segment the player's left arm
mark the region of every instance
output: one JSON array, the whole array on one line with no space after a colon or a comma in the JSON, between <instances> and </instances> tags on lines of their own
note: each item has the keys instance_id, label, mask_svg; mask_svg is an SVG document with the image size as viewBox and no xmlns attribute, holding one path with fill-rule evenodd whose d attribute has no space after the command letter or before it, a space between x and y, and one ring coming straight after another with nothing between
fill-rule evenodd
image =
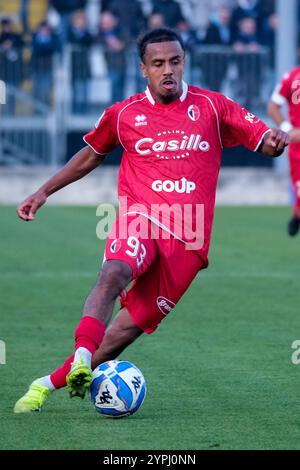
<instances>
[{"instance_id":1,"label":"player's left arm","mask_svg":"<svg viewBox=\"0 0 300 470\"><path fill-rule=\"evenodd\" d=\"M259 152L265 155L272 157L276 157L280 156L283 152L285 148L290 142L291 139L289 134L281 130L273 127L270 131L266 133L261 144L257 150Z\"/></svg>"}]
</instances>

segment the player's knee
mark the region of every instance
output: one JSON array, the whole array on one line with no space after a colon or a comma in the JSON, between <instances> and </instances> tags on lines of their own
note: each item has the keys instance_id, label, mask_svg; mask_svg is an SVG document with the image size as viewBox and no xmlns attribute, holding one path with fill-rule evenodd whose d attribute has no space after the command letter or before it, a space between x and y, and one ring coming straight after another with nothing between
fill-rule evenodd
<instances>
[{"instance_id":1,"label":"player's knee","mask_svg":"<svg viewBox=\"0 0 300 470\"><path fill-rule=\"evenodd\" d=\"M132 269L129 264L120 261L114 260L106 261L103 266L100 277L100 282L102 286L108 291L112 293L117 296L125 289L132 279Z\"/></svg>"}]
</instances>

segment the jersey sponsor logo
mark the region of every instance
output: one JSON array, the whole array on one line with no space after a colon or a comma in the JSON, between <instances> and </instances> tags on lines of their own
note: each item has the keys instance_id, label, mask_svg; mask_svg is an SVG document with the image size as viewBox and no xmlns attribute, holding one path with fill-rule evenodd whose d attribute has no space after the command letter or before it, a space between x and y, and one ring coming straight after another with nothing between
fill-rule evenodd
<instances>
[{"instance_id":1,"label":"jersey sponsor logo","mask_svg":"<svg viewBox=\"0 0 300 470\"><path fill-rule=\"evenodd\" d=\"M113 240L113 241L110 247L111 254L112 253L116 253L120 250L121 246L121 242L120 239L117 239Z\"/></svg>"},{"instance_id":2,"label":"jersey sponsor logo","mask_svg":"<svg viewBox=\"0 0 300 470\"><path fill-rule=\"evenodd\" d=\"M200 111L198 106L194 105L190 105L188 108L188 114L189 118L193 121L197 121L200 117Z\"/></svg>"},{"instance_id":3,"label":"jersey sponsor logo","mask_svg":"<svg viewBox=\"0 0 300 470\"><path fill-rule=\"evenodd\" d=\"M170 140L154 140L153 138L147 137L141 139L136 142L135 147L136 152L141 155L147 155L151 153L151 150L156 153L168 151L175 152L194 150L200 150L204 152L208 151L211 148L208 142L200 139L203 137L199 134L192 134L190 135L183 135L180 140L171 138ZM162 133L166 135L166 132ZM157 134L161 136L161 133ZM167 133L171 133L170 131Z\"/></svg>"},{"instance_id":4,"label":"jersey sponsor logo","mask_svg":"<svg viewBox=\"0 0 300 470\"><path fill-rule=\"evenodd\" d=\"M138 114L135 118L135 126L143 126L148 124L147 121L147 117L143 114L139 115Z\"/></svg>"},{"instance_id":5,"label":"jersey sponsor logo","mask_svg":"<svg viewBox=\"0 0 300 470\"><path fill-rule=\"evenodd\" d=\"M159 296L157 299L157 305L159 309L163 315L167 315L175 306L175 303L166 298L162 296Z\"/></svg>"},{"instance_id":6,"label":"jersey sponsor logo","mask_svg":"<svg viewBox=\"0 0 300 470\"><path fill-rule=\"evenodd\" d=\"M152 185L152 189L157 192L161 192L163 191L168 193L173 192L181 193L185 193L189 194L190 192L195 190L196 186L195 182L189 181L184 177L180 180L173 181L171 180L167 180L163 181L161 180L157 180L153 181Z\"/></svg>"},{"instance_id":7,"label":"jersey sponsor logo","mask_svg":"<svg viewBox=\"0 0 300 470\"><path fill-rule=\"evenodd\" d=\"M255 116L255 115L249 112L245 115L245 120L246 120L252 124L255 124L259 122L259 118Z\"/></svg>"}]
</instances>

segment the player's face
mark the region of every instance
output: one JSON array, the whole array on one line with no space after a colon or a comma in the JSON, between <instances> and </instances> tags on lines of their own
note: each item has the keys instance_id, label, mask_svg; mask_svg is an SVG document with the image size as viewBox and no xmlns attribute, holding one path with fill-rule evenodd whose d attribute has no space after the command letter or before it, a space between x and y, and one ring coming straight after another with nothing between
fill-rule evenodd
<instances>
[{"instance_id":1,"label":"player's face","mask_svg":"<svg viewBox=\"0 0 300 470\"><path fill-rule=\"evenodd\" d=\"M182 91L182 79L184 71L184 53L179 42L177 41L169 41L171 42L152 43L147 45L144 57L144 61L141 65L143 76L147 78L152 92L159 103L166 104L176 100L180 95Z\"/></svg>"}]
</instances>

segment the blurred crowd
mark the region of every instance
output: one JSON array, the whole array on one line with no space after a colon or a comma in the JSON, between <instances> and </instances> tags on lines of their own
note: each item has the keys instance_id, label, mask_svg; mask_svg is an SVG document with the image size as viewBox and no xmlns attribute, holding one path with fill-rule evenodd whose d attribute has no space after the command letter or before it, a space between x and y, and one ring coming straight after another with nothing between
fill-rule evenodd
<instances>
[{"instance_id":1,"label":"blurred crowd","mask_svg":"<svg viewBox=\"0 0 300 470\"><path fill-rule=\"evenodd\" d=\"M78 113L86 113L88 81L91 75L88 49L97 44L101 45L111 86L111 102L124 100L124 86L127 52L139 34L147 29L167 26L177 29L180 33L192 58L197 46L225 46L238 53L255 53L262 47L268 47L270 54L270 65L274 66L274 51L277 16L275 12L275 0L213 0L209 2L205 0L103 0L98 3L98 14L97 18L88 14L88 0L48 0L48 13L45 18L34 31L30 31L28 18L29 0L21 0L20 5L20 24L19 31L11 18L2 14L0 37L0 78L15 87L19 86L28 70L31 76L33 96L39 101L50 104L53 79L53 57L62 54L68 44L73 46L71 71L73 90L73 112ZM201 66L205 85L214 90L220 90L222 77L226 71L226 64L220 56L218 63L222 73L206 74L206 63L195 59L194 66ZM253 66L253 77L248 78L247 87L259 82L258 64ZM248 75L243 69L241 60L238 66L241 77Z\"/></svg>"}]
</instances>

